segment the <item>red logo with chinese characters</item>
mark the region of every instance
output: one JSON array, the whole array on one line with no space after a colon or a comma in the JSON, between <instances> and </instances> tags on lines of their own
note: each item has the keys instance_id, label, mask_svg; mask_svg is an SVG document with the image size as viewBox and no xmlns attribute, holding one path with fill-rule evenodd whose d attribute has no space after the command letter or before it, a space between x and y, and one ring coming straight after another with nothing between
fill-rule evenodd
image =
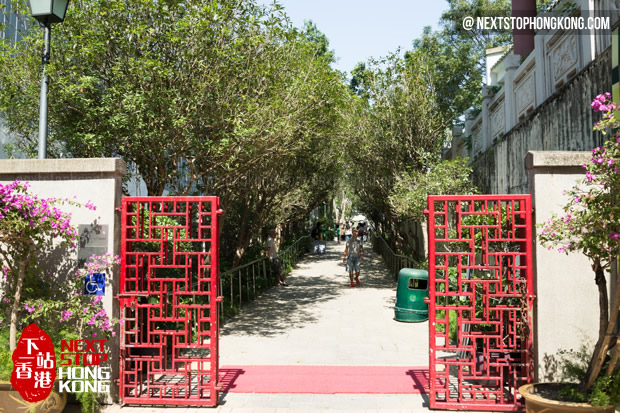
<instances>
[{"instance_id":1,"label":"red logo with chinese characters","mask_svg":"<svg viewBox=\"0 0 620 413\"><path fill-rule=\"evenodd\" d=\"M14 366L11 378L11 384L19 392L23 399L29 402L37 402L46 399L51 392L56 378L56 360L53 343L48 334L34 323L24 329L16 348L12 356Z\"/></svg>"}]
</instances>

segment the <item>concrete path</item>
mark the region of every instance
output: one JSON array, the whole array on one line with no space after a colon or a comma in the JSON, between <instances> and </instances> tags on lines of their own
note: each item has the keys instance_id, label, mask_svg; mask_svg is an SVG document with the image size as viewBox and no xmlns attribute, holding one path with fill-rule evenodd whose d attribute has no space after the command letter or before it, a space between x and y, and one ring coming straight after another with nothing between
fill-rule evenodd
<instances>
[{"instance_id":1,"label":"concrete path","mask_svg":"<svg viewBox=\"0 0 620 413\"><path fill-rule=\"evenodd\" d=\"M310 255L298 264L287 280L289 287L274 288L266 292L257 300L244 307L241 314L229 321L221 328L220 351L220 365L295 365L337 365L428 366L428 323L401 323L394 320L395 285L385 268L382 261L367 244L360 277L361 287L349 288L349 278L342 261L344 244L328 243L326 254L321 256Z\"/></svg>"},{"instance_id":2,"label":"concrete path","mask_svg":"<svg viewBox=\"0 0 620 413\"><path fill-rule=\"evenodd\" d=\"M394 320L395 285L381 260L367 243L360 279L361 287L350 288L342 259L344 244L328 243L326 254L322 256L308 255L296 267L287 280L290 286L273 288L243 308L240 314L226 323L221 329L220 352L220 366L233 365L295 365L408 366L415 367L428 366L428 323L401 323ZM424 394L394 394L386 395L352 394L256 394L222 393L220 406L215 409L142 407L109 407L104 413L191 413L204 411L245 413L308 412L428 412L428 397Z\"/></svg>"}]
</instances>

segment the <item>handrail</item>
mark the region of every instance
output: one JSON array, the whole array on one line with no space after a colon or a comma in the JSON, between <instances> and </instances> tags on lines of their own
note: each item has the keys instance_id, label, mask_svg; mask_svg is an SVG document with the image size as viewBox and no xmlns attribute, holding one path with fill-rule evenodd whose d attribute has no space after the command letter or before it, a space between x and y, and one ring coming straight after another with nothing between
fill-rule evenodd
<instances>
[{"instance_id":1,"label":"handrail","mask_svg":"<svg viewBox=\"0 0 620 413\"><path fill-rule=\"evenodd\" d=\"M413 268L417 265L419 265L415 259L404 255L394 253L394 252L384 239L373 232L372 239L373 247L383 258L395 281L397 279L399 271L403 268Z\"/></svg>"},{"instance_id":2,"label":"handrail","mask_svg":"<svg viewBox=\"0 0 620 413\"><path fill-rule=\"evenodd\" d=\"M236 313L235 305L238 304L239 308L246 302L250 301L263 291L275 285L276 278L267 257L263 257L221 273L219 279L219 292L227 302L226 308L223 300L219 305L220 316L224 315L225 309L232 313ZM306 235L301 237L279 254L283 269L286 270L296 264L299 257L309 250L311 237Z\"/></svg>"}]
</instances>

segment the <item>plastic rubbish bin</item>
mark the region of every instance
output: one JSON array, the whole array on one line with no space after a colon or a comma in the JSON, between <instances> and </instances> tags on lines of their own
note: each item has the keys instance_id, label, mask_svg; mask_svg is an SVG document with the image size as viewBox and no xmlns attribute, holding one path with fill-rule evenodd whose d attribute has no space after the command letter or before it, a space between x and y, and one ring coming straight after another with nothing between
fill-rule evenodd
<instances>
[{"instance_id":1,"label":"plastic rubbish bin","mask_svg":"<svg viewBox=\"0 0 620 413\"><path fill-rule=\"evenodd\" d=\"M425 270L408 268L404 268L399 271L398 279L395 309L395 320L407 322L420 322L428 320L428 304L424 302L425 298L429 296L428 285L428 272Z\"/></svg>"}]
</instances>

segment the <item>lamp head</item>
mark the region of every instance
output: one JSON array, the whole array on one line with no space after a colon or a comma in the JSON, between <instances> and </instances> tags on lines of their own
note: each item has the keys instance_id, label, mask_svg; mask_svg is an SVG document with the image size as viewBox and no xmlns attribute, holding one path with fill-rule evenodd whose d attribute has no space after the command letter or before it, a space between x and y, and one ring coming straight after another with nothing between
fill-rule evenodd
<instances>
[{"instance_id":1,"label":"lamp head","mask_svg":"<svg viewBox=\"0 0 620 413\"><path fill-rule=\"evenodd\" d=\"M32 16L43 24L59 23L64 20L68 5L69 0L29 0L29 4Z\"/></svg>"}]
</instances>

